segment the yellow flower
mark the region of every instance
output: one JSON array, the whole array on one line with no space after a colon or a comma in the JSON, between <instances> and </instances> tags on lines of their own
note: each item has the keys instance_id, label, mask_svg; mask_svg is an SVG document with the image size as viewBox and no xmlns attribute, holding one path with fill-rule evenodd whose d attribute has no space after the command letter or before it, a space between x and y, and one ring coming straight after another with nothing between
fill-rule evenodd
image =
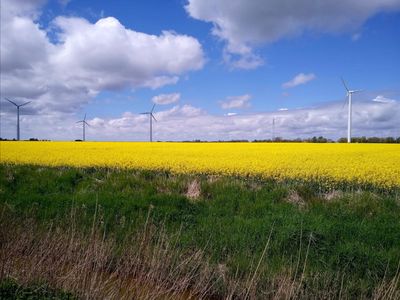
<instances>
[{"instance_id":1,"label":"yellow flower","mask_svg":"<svg viewBox=\"0 0 400 300\"><path fill-rule=\"evenodd\" d=\"M31 164L50 166L103 167L162 170L167 170L177 173L193 173L256 176L281 180L286 179L317 180L325 182L328 187L335 183L346 182L352 182L360 184L370 184L384 188L400 187L400 145L392 144L320 144L298 143L151 143L127 142L0 142L0 163Z\"/></svg>"}]
</instances>

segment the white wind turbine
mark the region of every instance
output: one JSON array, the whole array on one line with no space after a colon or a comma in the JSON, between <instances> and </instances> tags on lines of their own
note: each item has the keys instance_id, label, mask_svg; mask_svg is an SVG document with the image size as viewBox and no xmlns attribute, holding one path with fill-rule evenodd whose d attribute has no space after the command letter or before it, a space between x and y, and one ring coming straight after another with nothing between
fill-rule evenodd
<instances>
[{"instance_id":1,"label":"white wind turbine","mask_svg":"<svg viewBox=\"0 0 400 300\"><path fill-rule=\"evenodd\" d=\"M347 92L348 102L348 123L347 142L350 143L351 143L351 139L352 121L352 95L355 93L363 91L361 90L350 90L347 86L343 78L341 78L343 84Z\"/></svg>"},{"instance_id":2,"label":"white wind turbine","mask_svg":"<svg viewBox=\"0 0 400 300\"><path fill-rule=\"evenodd\" d=\"M7 101L11 103L17 107L17 139L19 142L20 138L20 107L24 106L30 103L32 101L29 101L19 105L17 104L13 101L8 98L5 98Z\"/></svg>"},{"instance_id":3,"label":"white wind turbine","mask_svg":"<svg viewBox=\"0 0 400 300\"><path fill-rule=\"evenodd\" d=\"M144 114L149 115L150 125L150 142L154 141L153 140L152 125L152 123L153 118L156 122L157 121L153 114L154 109L156 104L154 104L150 112L144 112L140 114Z\"/></svg>"},{"instance_id":4,"label":"white wind turbine","mask_svg":"<svg viewBox=\"0 0 400 300\"><path fill-rule=\"evenodd\" d=\"M273 117L272 120L272 143L275 139L275 117Z\"/></svg>"},{"instance_id":5,"label":"white wind turbine","mask_svg":"<svg viewBox=\"0 0 400 300\"><path fill-rule=\"evenodd\" d=\"M83 129L83 136L82 141L85 141L85 129L86 125L90 126L86 121L86 114L85 112L84 119L76 122L77 123L82 123Z\"/></svg>"}]
</instances>

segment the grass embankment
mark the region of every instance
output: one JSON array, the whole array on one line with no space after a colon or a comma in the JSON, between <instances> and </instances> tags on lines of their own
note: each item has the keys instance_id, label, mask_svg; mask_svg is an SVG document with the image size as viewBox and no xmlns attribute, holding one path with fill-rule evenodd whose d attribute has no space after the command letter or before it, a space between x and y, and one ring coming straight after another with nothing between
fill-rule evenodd
<instances>
[{"instance_id":1,"label":"grass embankment","mask_svg":"<svg viewBox=\"0 0 400 300\"><path fill-rule=\"evenodd\" d=\"M167 298L187 298L193 295L219 298L234 295L244 298L300 297L359 298L395 298L400 296L399 276L400 248L400 199L395 190L390 193L354 190L329 192L321 190L315 184L297 183L282 183L227 177L176 175L146 171L64 168L0 165L1 227L0 278L12 277L23 284L44 280L56 288L68 289L80 297L112 297L119 298L133 294L140 298L160 296Z\"/></svg>"},{"instance_id":2,"label":"grass embankment","mask_svg":"<svg viewBox=\"0 0 400 300\"><path fill-rule=\"evenodd\" d=\"M53 299L62 300L76 300L79 299L70 293L59 290L54 289L50 287L45 283L39 284L41 283L32 284L28 286L24 286L11 279L4 279L0 284L0 299L12 299L23 300L27 299L32 300L55 300Z\"/></svg>"}]
</instances>

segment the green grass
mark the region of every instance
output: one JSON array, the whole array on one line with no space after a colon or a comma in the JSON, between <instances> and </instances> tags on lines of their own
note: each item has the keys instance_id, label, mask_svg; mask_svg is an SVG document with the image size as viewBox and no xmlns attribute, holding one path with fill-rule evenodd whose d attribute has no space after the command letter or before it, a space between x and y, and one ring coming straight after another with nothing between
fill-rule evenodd
<instances>
[{"instance_id":1,"label":"green grass","mask_svg":"<svg viewBox=\"0 0 400 300\"><path fill-rule=\"evenodd\" d=\"M25 300L72 300L79 299L70 293L60 290L54 289L50 287L45 283L34 283L27 285L23 285L19 284L14 280L10 278L5 279L0 281L0 299L4 299Z\"/></svg>"},{"instance_id":2,"label":"green grass","mask_svg":"<svg viewBox=\"0 0 400 300\"><path fill-rule=\"evenodd\" d=\"M323 273L327 277L345 276L349 296L370 295L381 279L394 277L400 260L400 205L398 192L356 191L353 187L331 200L326 200L323 191L311 183L280 183L249 178L218 177L212 180L204 175L192 176L146 171L135 171L87 168L88 169L0 165L0 216L33 220L44 227L51 223L68 228L72 212L81 231L89 231L93 223L93 215L97 216L99 225L104 232L120 241L143 225L149 213L153 223L163 226L171 233L180 232L179 246L183 249L203 249L213 264L225 264L229 271L248 276L258 261L270 234L271 238L265 259L262 263L260 276L265 278L294 267L300 257L300 269L306 263L306 274ZM201 183L201 198L189 200L185 195L189 183L196 179ZM292 203L288 200L294 192L299 197L300 203ZM313 282L315 288L324 288Z\"/></svg>"}]
</instances>

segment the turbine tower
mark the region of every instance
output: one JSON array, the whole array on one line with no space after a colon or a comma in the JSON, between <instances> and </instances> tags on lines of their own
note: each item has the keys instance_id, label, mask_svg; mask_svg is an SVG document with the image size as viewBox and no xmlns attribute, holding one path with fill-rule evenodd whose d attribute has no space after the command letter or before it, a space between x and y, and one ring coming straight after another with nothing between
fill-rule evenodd
<instances>
[{"instance_id":1,"label":"turbine tower","mask_svg":"<svg viewBox=\"0 0 400 300\"><path fill-rule=\"evenodd\" d=\"M275 139L275 117L273 117L272 120L272 143Z\"/></svg>"},{"instance_id":2,"label":"turbine tower","mask_svg":"<svg viewBox=\"0 0 400 300\"><path fill-rule=\"evenodd\" d=\"M20 138L20 118L19 120L20 112L20 107L24 106L30 103L32 101L29 101L19 105L17 104L13 101L8 98L4 98L8 101L17 107L17 139L19 142Z\"/></svg>"},{"instance_id":3,"label":"turbine tower","mask_svg":"<svg viewBox=\"0 0 400 300\"><path fill-rule=\"evenodd\" d=\"M90 126L86 121L86 114L85 112L84 119L76 122L77 123L82 123L83 129L83 136L82 141L85 141L85 129L86 125Z\"/></svg>"},{"instance_id":4,"label":"turbine tower","mask_svg":"<svg viewBox=\"0 0 400 300\"><path fill-rule=\"evenodd\" d=\"M150 127L150 142L154 141L153 140L152 133L152 120L155 119L153 120L157 121L153 114L154 109L156 104L154 104L150 112L144 112L140 114L144 114L149 115Z\"/></svg>"},{"instance_id":5,"label":"turbine tower","mask_svg":"<svg viewBox=\"0 0 400 300\"><path fill-rule=\"evenodd\" d=\"M361 90L350 90L347 86L343 78L341 78L343 84L347 92L348 102L348 126L347 139L347 143L351 143L351 139L352 121L352 96L354 93L361 92Z\"/></svg>"}]
</instances>

